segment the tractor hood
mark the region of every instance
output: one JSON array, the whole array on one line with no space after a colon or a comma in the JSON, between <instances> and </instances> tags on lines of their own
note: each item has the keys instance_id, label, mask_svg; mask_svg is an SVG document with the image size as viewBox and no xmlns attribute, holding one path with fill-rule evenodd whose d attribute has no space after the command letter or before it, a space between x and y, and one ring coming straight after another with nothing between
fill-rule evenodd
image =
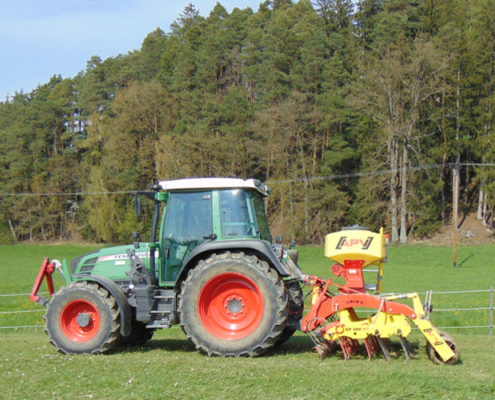
<instances>
[{"instance_id":1,"label":"tractor hood","mask_svg":"<svg viewBox=\"0 0 495 400\"><path fill-rule=\"evenodd\" d=\"M127 254L127 250L135 250L137 256L143 261L145 265L149 268L150 249L149 243L140 243L140 247L136 250L132 244L105 248L88 253L74 259L70 262L72 274L83 274L104 276L112 280L129 280L129 278L125 273L130 270L130 262ZM155 253L155 259L158 258L158 250Z\"/></svg>"}]
</instances>

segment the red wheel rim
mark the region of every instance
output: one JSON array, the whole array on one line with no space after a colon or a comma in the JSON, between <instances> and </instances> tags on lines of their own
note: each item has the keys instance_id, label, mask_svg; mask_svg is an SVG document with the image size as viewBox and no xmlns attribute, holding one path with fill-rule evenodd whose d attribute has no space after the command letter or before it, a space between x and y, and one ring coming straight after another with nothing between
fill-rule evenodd
<instances>
[{"instance_id":1,"label":"red wheel rim","mask_svg":"<svg viewBox=\"0 0 495 400\"><path fill-rule=\"evenodd\" d=\"M84 300L74 300L67 304L62 311L60 318L61 329L67 338L75 342L86 342L94 338L98 332L100 327L100 316L98 311L92 303Z\"/></svg>"},{"instance_id":2,"label":"red wheel rim","mask_svg":"<svg viewBox=\"0 0 495 400\"><path fill-rule=\"evenodd\" d=\"M251 334L257 329L263 317L264 309L264 302L263 297L257 285L249 278L243 275L236 273L224 273L214 277L208 281L201 291L198 298L198 311L200 320L207 331L218 338L226 340L237 340L245 338Z\"/></svg>"}]
</instances>

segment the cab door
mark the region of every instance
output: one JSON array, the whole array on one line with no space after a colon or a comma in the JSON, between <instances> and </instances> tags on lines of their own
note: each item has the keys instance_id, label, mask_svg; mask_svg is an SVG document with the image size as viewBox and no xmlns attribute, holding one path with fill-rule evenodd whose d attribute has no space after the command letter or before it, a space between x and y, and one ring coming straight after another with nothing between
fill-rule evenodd
<instances>
[{"instance_id":1,"label":"cab door","mask_svg":"<svg viewBox=\"0 0 495 400\"><path fill-rule=\"evenodd\" d=\"M164 225L162 232L161 242L163 260L161 278L162 283L175 283L183 262L195 247L205 241L204 237L212 236L212 220L211 191L202 191L200 192L175 192L171 193L167 206Z\"/></svg>"}]
</instances>

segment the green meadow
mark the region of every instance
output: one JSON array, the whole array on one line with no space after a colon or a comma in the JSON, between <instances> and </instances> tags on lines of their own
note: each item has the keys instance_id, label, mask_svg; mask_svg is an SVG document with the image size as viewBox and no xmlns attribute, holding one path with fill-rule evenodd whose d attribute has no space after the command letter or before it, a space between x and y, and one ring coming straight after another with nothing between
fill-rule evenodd
<instances>
[{"instance_id":1,"label":"green meadow","mask_svg":"<svg viewBox=\"0 0 495 400\"><path fill-rule=\"evenodd\" d=\"M132 347L114 350L110 354L94 356L67 356L57 353L49 343L42 327L43 308L31 302L24 296L0 297L0 312L42 310L35 313L0 314L0 327L38 325L38 328L0 329L0 378L3 383L3 399L37 398L150 399L212 399L236 397L246 399L310 399L317 397L328 399L410 399L414 398L443 399L490 399L495 397L495 367L493 361L495 342L486 328L448 330L460 347L461 363L455 366L437 366L426 357L424 338L415 330L409 337L413 352L412 360L407 364L397 341L393 342L392 360L388 364L380 354L368 363L364 349L346 363L340 353L322 360L313 352L311 339L299 332L284 345L256 358L227 359L206 357L195 350L178 328L160 331L143 347ZM481 289L488 290L495 282L495 246L459 247L457 268L452 267L452 249L415 246L390 247L388 262L384 266L383 291L388 293L461 291ZM3 263L0 273L0 295L29 293L44 257L71 259L98 247L71 245L50 246L34 245L0 246ZM438 327L486 326L489 322L489 312L484 310L431 313L431 321ZM489 292L433 295L433 308L481 308L489 306ZM299 263L306 274L330 277L331 261L324 258L322 247L301 247ZM56 271L54 277L56 288L64 283ZM371 282L376 274L370 273L364 276Z\"/></svg>"}]
</instances>

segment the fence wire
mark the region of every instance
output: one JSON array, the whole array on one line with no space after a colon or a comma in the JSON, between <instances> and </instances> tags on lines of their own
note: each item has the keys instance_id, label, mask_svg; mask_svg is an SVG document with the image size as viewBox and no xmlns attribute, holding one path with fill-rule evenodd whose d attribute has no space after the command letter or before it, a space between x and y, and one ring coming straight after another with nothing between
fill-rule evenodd
<instances>
[{"instance_id":1,"label":"fence wire","mask_svg":"<svg viewBox=\"0 0 495 400\"><path fill-rule=\"evenodd\" d=\"M432 303L433 295L481 293L489 293L489 307L478 307L446 308L435 308L434 312L450 312L454 313L460 311L476 311L489 310L489 325L442 326L436 327L439 329L481 329L488 328L490 337L493 335L493 285L490 289L480 290L453 291L437 292L432 291L420 292L419 294L425 295L425 301L424 305L429 318ZM45 309L29 310L10 310L0 312L0 315L7 315L29 313L38 313L43 312L46 310ZM0 326L0 329L20 329L41 328L45 325L38 325L4 326ZM31 294L22 293L20 294L0 294L1 297L28 296ZM371 312L376 311L375 309L360 309L356 312ZM40 294L46 294L49 292L43 292ZM309 311L306 308L305 311Z\"/></svg>"},{"instance_id":2,"label":"fence wire","mask_svg":"<svg viewBox=\"0 0 495 400\"><path fill-rule=\"evenodd\" d=\"M350 173L337 175L315 176L306 176L297 178L282 180L269 180L265 183L274 185L283 183L296 182L323 181L327 181L359 177L368 177L394 173L394 174L411 172L423 170L446 168L457 168L465 166L470 167L491 167L495 166L495 163L445 163L441 164L424 165L401 167L393 169L378 170L372 171ZM68 196L91 195L124 194L135 194L138 190L132 190L130 191L90 191L66 192L54 192L50 193L46 192L34 193L0 193L0 197L39 196Z\"/></svg>"}]
</instances>

